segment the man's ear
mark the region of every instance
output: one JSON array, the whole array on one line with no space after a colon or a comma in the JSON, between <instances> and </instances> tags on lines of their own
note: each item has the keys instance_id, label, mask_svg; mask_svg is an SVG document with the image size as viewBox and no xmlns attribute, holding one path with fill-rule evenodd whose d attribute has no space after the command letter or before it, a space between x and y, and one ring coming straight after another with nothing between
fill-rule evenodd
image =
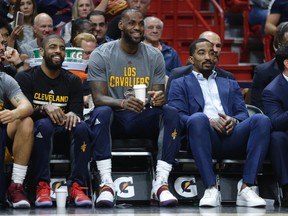
<instances>
[{"instance_id":1,"label":"man's ear","mask_svg":"<svg viewBox=\"0 0 288 216\"><path fill-rule=\"evenodd\" d=\"M194 61L193 56L189 56L188 60L186 61L190 62L191 65L195 64L194 63Z\"/></svg>"},{"instance_id":2,"label":"man's ear","mask_svg":"<svg viewBox=\"0 0 288 216\"><path fill-rule=\"evenodd\" d=\"M40 54L43 58L44 54L44 50L43 47L40 47Z\"/></svg>"},{"instance_id":3,"label":"man's ear","mask_svg":"<svg viewBox=\"0 0 288 216\"><path fill-rule=\"evenodd\" d=\"M122 32L123 28L123 21L121 19L118 23L118 27Z\"/></svg>"}]
</instances>

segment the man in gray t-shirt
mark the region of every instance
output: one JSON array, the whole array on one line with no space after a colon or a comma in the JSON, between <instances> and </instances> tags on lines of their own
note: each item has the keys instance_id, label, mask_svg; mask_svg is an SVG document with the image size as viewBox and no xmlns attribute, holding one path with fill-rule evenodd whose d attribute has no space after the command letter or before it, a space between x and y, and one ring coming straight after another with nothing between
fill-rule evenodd
<instances>
[{"instance_id":1,"label":"man in gray t-shirt","mask_svg":"<svg viewBox=\"0 0 288 216\"><path fill-rule=\"evenodd\" d=\"M88 122L91 126L97 140L93 145L93 149L104 148L103 146L111 146L111 139L148 138L161 140L158 155L156 170L156 178L153 183L151 200L157 202L161 206L173 206L177 205L177 200L170 192L168 188L168 179L180 142L180 122L178 117L177 110L165 104L165 99L164 95L165 87L165 65L163 57L160 51L152 47L141 42L144 32L144 22L142 13L138 10L134 9L128 9L123 12L119 24L119 28L122 33L121 39L101 45L92 53L89 60L88 81L90 81L93 100L95 108ZM115 189L111 176L111 149L106 147L105 151L107 160L98 162L96 158L98 168L101 167L100 175L102 188L96 202L96 206L112 207ZM133 86L137 84L145 84L147 88L147 94L150 99L147 108L144 102L134 96Z\"/></svg>"},{"instance_id":2,"label":"man in gray t-shirt","mask_svg":"<svg viewBox=\"0 0 288 216\"><path fill-rule=\"evenodd\" d=\"M33 109L31 104L22 92L17 82L11 77L3 72L0 72L0 136L1 144L0 157L4 158L6 144L11 151L14 158L12 177L12 182L8 188L7 195L8 200L13 208L29 208L30 204L24 193L23 182L26 175L27 167L32 149L33 141L33 120L29 117L32 113ZM0 160L0 198L2 202L4 199L5 185L3 181L4 172L3 167L4 160ZM4 102L8 99L15 108L14 110L4 109Z\"/></svg>"}]
</instances>

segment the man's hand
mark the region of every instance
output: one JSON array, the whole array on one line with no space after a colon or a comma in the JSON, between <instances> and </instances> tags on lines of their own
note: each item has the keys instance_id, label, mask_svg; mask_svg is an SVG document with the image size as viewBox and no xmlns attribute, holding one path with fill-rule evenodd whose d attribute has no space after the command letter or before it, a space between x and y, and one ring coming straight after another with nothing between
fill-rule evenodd
<instances>
[{"instance_id":1,"label":"man's hand","mask_svg":"<svg viewBox=\"0 0 288 216\"><path fill-rule=\"evenodd\" d=\"M219 113L219 117L218 119L214 119L210 120L210 122L213 128L215 128L218 132L222 134L229 135L232 133L234 128L236 124L236 119L227 115Z\"/></svg>"},{"instance_id":2,"label":"man's hand","mask_svg":"<svg viewBox=\"0 0 288 216\"><path fill-rule=\"evenodd\" d=\"M44 109L47 115L49 116L53 123L57 124L58 125L63 125L65 123L66 119L67 118L65 114L61 108L49 103L50 104L44 105Z\"/></svg>"},{"instance_id":3,"label":"man's hand","mask_svg":"<svg viewBox=\"0 0 288 216\"><path fill-rule=\"evenodd\" d=\"M148 93L151 97L151 105L154 106L161 106L165 104L165 98L164 94L162 90L158 91L148 91Z\"/></svg>"},{"instance_id":4,"label":"man's hand","mask_svg":"<svg viewBox=\"0 0 288 216\"><path fill-rule=\"evenodd\" d=\"M130 111L137 112L142 112L144 108L144 104L143 101L140 100L133 96L132 96L128 97L128 98L124 100L123 104L123 108Z\"/></svg>"},{"instance_id":5,"label":"man's hand","mask_svg":"<svg viewBox=\"0 0 288 216\"><path fill-rule=\"evenodd\" d=\"M71 112L67 113L66 115L67 119L66 117L65 128L68 129L70 132L72 128L72 127L76 127L76 124L80 122L81 120L75 113Z\"/></svg>"},{"instance_id":6,"label":"man's hand","mask_svg":"<svg viewBox=\"0 0 288 216\"><path fill-rule=\"evenodd\" d=\"M7 109L0 111L0 123L5 124L7 124L12 122L17 119L16 114L12 111L14 110L7 110L9 109L5 110Z\"/></svg>"}]
</instances>

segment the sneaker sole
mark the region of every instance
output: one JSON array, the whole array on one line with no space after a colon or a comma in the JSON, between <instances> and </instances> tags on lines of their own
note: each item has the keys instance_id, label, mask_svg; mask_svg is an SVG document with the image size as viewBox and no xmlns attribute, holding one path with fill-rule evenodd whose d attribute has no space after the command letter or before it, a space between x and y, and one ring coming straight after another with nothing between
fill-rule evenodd
<instances>
[{"instance_id":1,"label":"sneaker sole","mask_svg":"<svg viewBox=\"0 0 288 216\"><path fill-rule=\"evenodd\" d=\"M13 207L15 209L25 209L30 208L30 203L24 200L21 200L23 201L19 201L18 203L13 203L9 201L8 201L11 207Z\"/></svg>"},{"instance_id":2,"label":"sneaker sole","mask_svg":"<svg viewBox=\"0 0 288 216\"><path fill-rule=\"evenodd\" d=\"M92 202L90 201L83 201L79 202L75 202L75 205L78 207L91 207L92 206Z\"/></svg>"},{"instance_id":3,"label":"sneaker sole","mask_svg":"<svg viewBox=\"0 0 288 216\"><path fill-rule=\"evenodd\" d=\"M266 202L264 205L264 203L252 204L250 202L250 204L246 202L242 201L236 201L236 205L238 206L253 207L265 207L266 206Z\"/></svg>"},{"instance_id":4,"label":"sneaker sole","mask_svg":"<svg viewBox=\"0 0 288 216\"><path fill-rule=\"evenodd\" d=\"M112 208L114 205L114 203L110 201L106 200L101 200L103 201L100 201L94 205L97 207L104 208Z\"/></svg>"},{"instance_id":5,"label":"sneaker sole","mask_svg":"<svg viewBox=\"0 0 288 216\"><path fill-rule=\"evenodd\" d=\"M53 205L52 201L50 202L35 202L35 207L51 207Z\"/></svg>"},{"instance_id":6,"label":"sneaker sole","mask_svg":"<svg viewBox=\"0 0 288 216\"><path fill-rule=\"evenodd\" d=\"M168 200L161 202L159 202L159 206L164 207L173 207L177 205L178 203L178 201L173 199L169 200Z\"/></svg>"}]
</instances>

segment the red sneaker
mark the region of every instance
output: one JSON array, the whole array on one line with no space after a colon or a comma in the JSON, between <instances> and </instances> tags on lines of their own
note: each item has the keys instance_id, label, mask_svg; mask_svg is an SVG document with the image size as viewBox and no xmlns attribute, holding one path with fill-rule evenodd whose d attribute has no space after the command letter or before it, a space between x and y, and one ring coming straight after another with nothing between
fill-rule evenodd
<instances>
[{"instance_id":1,"label":"red sneaker","mask_svg":"<svg viewBox=\"0 0 288 216\"><path fill-rule=\"evenodd\" d=\"M50 185L47 182L41 181L38 184L36 193L36 197L35 206L38 207L51 207L53 203L52 202L50 195L50 191L51 191Z\"/></svg>"},{"instance_id":2,"label":"red sneaker","mask_svg":"<svg viewBox=\"0 0 288 216\"><path fill-rule=\"evenodd\" d=\"M26 194L23 188L23 185L18 183L14 183L13 180L8 188L7 193L7 195L8 201L13 208L30 208L30 204L27 198L26 199Z\"/></svg>"},{"instance_id":3,"label":"red sneaker","mask_svg":"<svg viewBox=\"0 0 288 216\"><path fill-rule=\"evenodd\" d=\"M70 189L70 201L75 203L75 205L79 207L88 206L92 206L92 202L90 198L82 191L85 189L89 189L86 187L82 187L76 182L75 181L72 185L72 187Z\"/></svg>"}]
</instances>

